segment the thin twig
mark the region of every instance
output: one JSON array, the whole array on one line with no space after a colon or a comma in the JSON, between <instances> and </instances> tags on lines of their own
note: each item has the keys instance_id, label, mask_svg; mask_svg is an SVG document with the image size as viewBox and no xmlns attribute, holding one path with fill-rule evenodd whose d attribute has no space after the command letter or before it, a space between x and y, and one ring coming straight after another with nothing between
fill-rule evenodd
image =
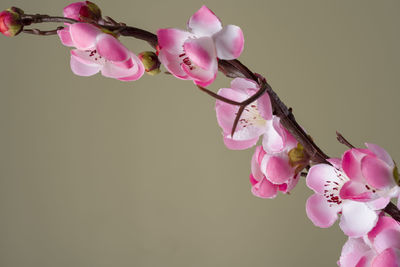
<instances>
[{"instance_id":1,"label":"thin twig","mask_svg":"<svg viewBox=\"0 0 400 267\"><path fill-rule=\"evenodd\" d=\"M342 134L341 134L337 131L336 130L337 139L339 142L339 143L343 144L349 148L354 148L356 147L352 145L348 140L344 138Z\"/></svg>"}]
</instances>

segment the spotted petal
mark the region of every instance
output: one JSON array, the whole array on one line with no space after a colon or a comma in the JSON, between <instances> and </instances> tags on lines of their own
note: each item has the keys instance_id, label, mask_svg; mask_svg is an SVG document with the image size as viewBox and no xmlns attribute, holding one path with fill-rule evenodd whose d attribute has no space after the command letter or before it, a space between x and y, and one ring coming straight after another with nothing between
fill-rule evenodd
<instances>
[{"instance_id":1,"label":"spotted petal","mask_svg":"<svg viewBox=\"0 0 400 267\"><path fill-rule=\"evenodd\" d=\"M336 221L338 217L337 213L341 208L337 205L330 205L322 195L315 194L308 198L306 205L306 212L309 219L317 226L322 228L326 228L332 226L335 221Z\"/></svg>"}]
</instances>

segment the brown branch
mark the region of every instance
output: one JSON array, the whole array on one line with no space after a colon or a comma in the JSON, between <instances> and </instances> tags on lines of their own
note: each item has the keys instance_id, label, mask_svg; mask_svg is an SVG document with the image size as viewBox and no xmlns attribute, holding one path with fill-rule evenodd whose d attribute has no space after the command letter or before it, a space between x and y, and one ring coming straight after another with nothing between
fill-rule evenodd
<instances>
[{"instance_id":1,"label":"brown branch","mask_svg":"<svg viewBox=\"0 0 400 267\"><path fill-rule=\"evenodd\" d=\"M394 219L400 223L400 211L397 207L396 205L391 202L389 202L389 203L383 210L388 214Z\"/></svg>"},{"instance_id":2,"label":"brown branch","mask_svg":"<svg viewBox=\"0 0 400 267\"><path fill-rule=\"evenodd\" d=\"M310 137L297 122L292 112L280 99L272 88L262 76L252 72L238 60L219 60L218 69L226 76L232 78L247 78L256 81L260 86L260 90L246 100L240 103L223 97L205 88L199 86L199 89L205 92L209 95L215 98L230 104L240 106L232 130L233 135L241 115L246 106L255 101L266 92L269 94L274 114L279 117L281 123L296 139L302 145L312 161L318 163L327 163L328 156L316 145ZM110 18L106 18L110 21L103 24L92 23L96 25L118 33L122 35L136 38L148 42L151 47L156 48L158 43L156 34L138 28L127 26L122 23L118 23ZM25 26L37 23L49 22L68 23L75 23L79 21L62 17L54 17L46 15L30 15L24 14L22 17L22 22ZM400 211L393 203L389 203L384 211L400 222ZM55 35L57 30L47 31L41 31L37 29L25 29L23 33L42 35ZM351 148L354 148L340 133L337 133L339 142L346 145ZM302 173L303 177L306 174Z\"/></svg>"}]
</instances>

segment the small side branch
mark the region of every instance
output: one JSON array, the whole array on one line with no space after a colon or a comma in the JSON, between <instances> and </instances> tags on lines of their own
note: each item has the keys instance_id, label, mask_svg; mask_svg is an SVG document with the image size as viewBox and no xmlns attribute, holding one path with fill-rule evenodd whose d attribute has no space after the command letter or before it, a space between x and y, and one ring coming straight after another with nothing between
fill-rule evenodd
<instances>
[{"instance_id":1,"label":"small side branch","mask_svg":"<svg viewBox=\"0 0 400 267\"><path fill-rule=\"evenodd\" d=\"M336 131L337 139L339 142L339 143L343 144L349 148L352 149L350 148L354 148L356 147L352 145L348 140L343 137L343 135Z\"/></svg>"}]
</instances>

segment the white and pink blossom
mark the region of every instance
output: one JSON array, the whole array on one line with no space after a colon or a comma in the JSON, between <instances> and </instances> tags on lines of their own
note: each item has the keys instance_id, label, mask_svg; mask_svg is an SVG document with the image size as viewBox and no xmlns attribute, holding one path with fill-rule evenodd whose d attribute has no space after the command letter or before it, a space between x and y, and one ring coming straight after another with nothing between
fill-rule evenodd
<instances>
[{"instance_id":1,"label":"white and pink blossom","mask_svg":"<svg viewBox=\"0 0 400 267\"><path fill-rule=\"evenodd\" d=\"M72 71L77 75L84 76L92 76L100 71L103 76L118 79L124 81L131 81L139 79L144 74L144 68L142 63L139 58L126 48L120 41L110 34L105 33L100 29L93 25L85 23L75 23L57 32L64 45L78 48L71 51L71 59L70 63Z\"/></svg>"},{"instance_id":2,"label":"white and pink blossom","mask_svg":"<svg viewBox=\"0 0 400 267\"><path fill-rule=\"evenodd\" d=\"M244 109L233 136L231 136L231 132L233 124L239 108L238 106L232 105L219 100L216 101L216 114L218 123L223 131L224 144L230 149L238 150L241 149L246 149L255 145L258 141L259 137L263 135L263 149L269 152L279 152L283 150L287 137L286 131L281 126L278 117L272 115L272 108L269 96L265 93L259 98ZM241 102L249 98L259 90L259 85L255 82L251 80L243 78L237 78L231 81L231 88L221 88L218 92L219 95L237 102Z\"/></svg>"},{"instance_id":3,"label":"white and pink blossom","mask_svg":"<svg viewBox=\"0 0 400 267\"><path fill-rule=\"evenodd\" d=\"M239 27L234 25L228 25L223 27L218 17L209 9L203 5L189 20L187 24L188 31L184 31L172 28L160 29L157 32L159 48L159 58L161 62L175 77L186 80L192 80L198 85L203 86L207 86L215 80L218 70L218 62L216 58L230 60L239 57L243 49L244 43L243 33Z\"/></svg>"},{"instance_id":4,"label":"white and pink blossom","mask_svg":"<svg viewBox=\"0 0 400 267\"><path fill-rule=\"evenodd\" d=\"M397 197L399 193L399 188L396 184L394 175L395 171L395 166L392 160L385 150L376 145L371 144L367 144L368 149L351 149L345 152L341 159L333 159L327 160L333 165L325 164L319 164L311 167L306 179L308 187L316 192L307 200L306 207L307 215L315 225L323 228L331 226L337 219L339 214L341 214L339 225L345 234L351 237L359 237L369 232L376 224L378 217L377 212L385 207L392 197Z\"/></svg>"},{"instance_id":5,"label":"white and pink blossom","mask_svg":"<svg viewBox=\"0 0 400 267\"><path fill-rule=\"evenodd\" d=\"M376 226L365 236L356 238L352 237L349 237L348 241L344 244L340 258L337 264L342 267L351 267L355 266L360 267L395 267L400 266L400 227L399 223L390 217L380 216Z\"/></svg>"}]
</instances>

